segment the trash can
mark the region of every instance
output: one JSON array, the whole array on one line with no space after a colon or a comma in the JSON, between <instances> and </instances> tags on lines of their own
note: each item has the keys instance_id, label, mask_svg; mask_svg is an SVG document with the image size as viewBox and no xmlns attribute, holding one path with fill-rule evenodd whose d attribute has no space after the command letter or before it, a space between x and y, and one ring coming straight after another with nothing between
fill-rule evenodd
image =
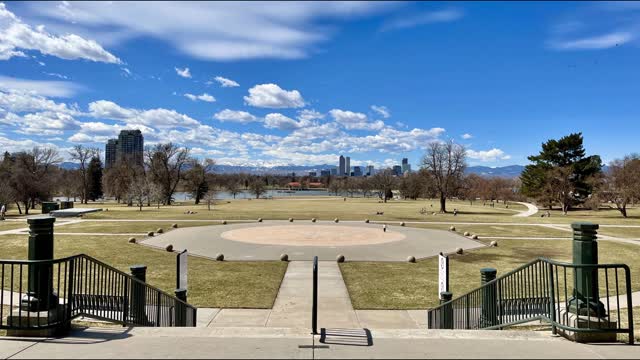
<instances>
[{"instance_id":1,"label":"trash can","mask_svg":"<svg viewBox=\"0 0 640 360\"><path fill-rule=\"evenodd\" d=\"M41 206L42 210L42 214L48 214L52 211L59 210L60 208L59 204L56 202L42 202Z\"/></svg>"}]
</instances>

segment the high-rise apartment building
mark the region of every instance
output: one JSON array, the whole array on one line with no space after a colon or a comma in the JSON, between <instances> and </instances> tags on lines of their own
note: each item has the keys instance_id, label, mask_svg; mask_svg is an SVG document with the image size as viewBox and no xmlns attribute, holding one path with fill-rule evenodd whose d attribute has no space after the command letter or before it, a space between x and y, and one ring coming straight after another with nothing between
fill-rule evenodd
<instances>
[{"instance_id":1,"label":"high-rise apartment building","mask_svg":"<svg viewBox=\"0 0 640 360\"><path fill-rule=\"evenodd\" d=\"M345 167L346 165L344 156L341 155L339 158L339 166L338 168L339 176L344 176L345 172L346 172Z\"/></svg>"},{"instance_id":2,"label":"high-rise apartment building","mask_svg":"<svg viewBox=\"0 0 640 360\"><path fill-rule=\"evenodd\" d=\"M403 158L402 161L402 172L403 174L409 172L411 172L411 166L408 162L408 160L407 158Z\"/></svg>"},{"instance_id":3,"label":"high-rise apartment building","mask_svg":"<svg viewBox=\"0 0 640 360\"><path fill-rule=\"evenodd\" d=\"M402 167L400 165L397 165L393 166L393 172L396 176L400 176L402 173Z\"/></svg>"},{"instance_id":4,"label":"high-rise apartment building","mask_svg":"<svg viewBox=\"0 0 640 360\"><path fill-rule=\"evenodd\" d=\"M353 170L353 176L358 177L364 176L363 175L362 168L359 166L354 166Z\"/></svg>"},{"instance_id":5,"label":"high-rise apartment building","mask_svg":"<svg viewBox=\"0 0 640 360\"><path fill-rule=\"evenodd\" d=\"M115 165L116 161L116 157L118 140L116 139L109 139L105 147L105 169L108 169Z\"/></svg>"},{"instance_id":6,"label":"high-rise apartment building","mask_svg":"<svg viewBox=\"0 0 640 360\"><path fill-rule=\"evenodd\" d=\"M351 169L350 162L350 158L351 157L347 156L345 162L345 175L347 176L351 176Z\"/></svg>"},{"instance_id":7,"label":"high-rise apartment building","mask_svg":"<svg viewBox=\"0 0 640 360\"><path fill-rule=\"evenodd\" d=\"M366 176L370 176L374 175L374 166L372 165L368 165L366 169Z\"/></svg>"},{"instance_id":8,"label":"high-rise apartment building","mask_svg":"<svg viewBox=\"0 0 640 360\"><path fill-rule=\"evenodd\" d=\"M144 139L140 130L122 130L117 139L112 139L108 140L105 150L105 167L110 168L118 162L126 162L132 165L143 166L144 162L143 154L144 148Z\"/></svg>"}]
</instances>

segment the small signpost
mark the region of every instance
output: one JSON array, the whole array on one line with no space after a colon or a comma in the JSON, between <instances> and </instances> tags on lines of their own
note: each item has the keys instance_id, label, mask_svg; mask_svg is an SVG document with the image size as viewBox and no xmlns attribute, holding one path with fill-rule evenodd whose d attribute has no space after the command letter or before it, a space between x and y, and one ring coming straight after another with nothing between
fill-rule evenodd
<instances>
[{"instance_id":1,"label":"small signpost","mask_svg":"<svg viewBox=\"0 0 640 360\"><path fill-rule=\"evenodd\" d=\"M443 301L441 293L449 291L449 260L448 256L446 256L441 252L438 257L439 261L438 263L439 268L438 294L439 299Z\"/></svg>"},{"instance_id":2,"label":"small signpost","mask_svg":"<svg viewBox=\"0 0 640 360\"><path fill-rule=\"evenodd\" d=\"M186 249L181 252L177 254L176 280L176 289L182 289L187 290L187 282L188 278L187 276L188 270L187 272L188 266L187 262L188 256Z\"/></svg>"}]
</instances>

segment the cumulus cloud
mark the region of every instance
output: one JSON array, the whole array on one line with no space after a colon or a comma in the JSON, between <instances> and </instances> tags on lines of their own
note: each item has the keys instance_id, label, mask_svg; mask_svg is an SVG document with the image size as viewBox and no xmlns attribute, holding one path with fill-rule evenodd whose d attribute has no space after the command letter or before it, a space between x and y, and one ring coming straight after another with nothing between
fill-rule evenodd
<instances>
[{"instance_id":1,"label":"cumulus cloud","mask_svg":"<svg viewBox=\"0 0 640 360\"><path fill-rule=\"evenodd\" d=\"M64 103L58 103L39 95L17 91L6 92L0 91L0 109L5 109L14 112L23 112L46 111L58 112L70 114L77 114L79 111L76 106L69 106Z\"/></svg>"},{"instance_id":2,"label":"cumulus cloud","mask_svg":"<svg viewBox=\"0 0 640 360\"><path fill-rule=\"evenodd\" d=\"M369 122L367 117L365 114L337 109L333 109L328 112L333 118L335 122L339 123L341 125L346 129L351 130L381 130L384 126L384 122L379 120L373 122Z\"/></svg>"},{"instance_id":3,"label":"cumulus cloud","mask_svg":"<svg viewBox=\"0 0 640 360\"><path fill-rule=\"evenodd\" d=\"M386 118L384 119L391 117L390 112L387 107L383 106L379 106L373 105L372 104L371 109L374 111L384 118Z\"/></svg>"},{"instance_id":4,"label":"cumulus cloud","mask_svg":"<svg viewBox=\"0 0 640 360\"><path fill-rule=\"evenodd\" d=\"M284 90L277 85L272 83L256 85L249 90L249 95L244 97L245 103L254 107L267 108L299 108L305 106L305 102L298 90L292 90L290 91Z\"/></svg>"},{"instance_id":5,"label":"cumulus cloud","mask_svg":"<svg viewBox=\"0 0 640 360\"><path fill-rule=\"evenodd\" d=\"M245 124L251 122L259 121L255 116L247 112L227 109L225 109L213 115L213 117L216 119L223 122L233 122Z\"/></svg>"},{"instance_id":6,"label":"cumulus cloud","mask_svg":"<svg viewBox=\"0 0 640 360\"><path fill-rule=\"evenodd\" d=\"M82 86L72 82L66 81L52 81L34 80L17 78L0 75L0 90L4 91L28 93L48 97L71 97L84 88Z\"/></svg>"},{"instance_id":7,"label":"cumulus cloud","mask_svg":"<svg viewBox=\"0 0 640 360\"><path fill-rule=\"evenodd\" d=\"M217 76L213 79L216 81L222 86L220 87L236 87L241 86L236 81L222 77L223 76Z\"/></svg>"},{"instance_id":8,"label":"cumulus cloud","mask_svg":"<svg viewBox=\"0 0 640 360\"><path fill-rule=\"evenodd\" d=\"M104 100L100 100L89 104L90 116L98 118L104 118L121 121L133 125L142 125L152 127L164 128L171 127L187 127L201 125L198 121L186 115L170 109L160 108L145 110L130 108L125 108L113 102Z\"/></svg>"},{"instance_id":9,"label":"cumulus cloud","mask_svg":"<svg viewBox=\"0 0 640 360\"><path fill-rule=\"evenodd\" d=\"M297 129L303 126L303 123L287 117L282 114L278 113L270 113L265 116L264 128L284 130L284 131Z\"/></svg>"},{"instance_id":10,"label":"cumulus cloud","mask_svg":"<svg viewBox=\"0 0 640 360\"><path fill-rule=\"evenodd\" d=\"M469 134L470 133L466 133L462 135L461 134L461 138L467 140L473 138L473 135Z\"/></svg>"},{"instance_id":11,"label":"cumulus cloud","mask_svg":"<svg viewBox=\"0 0 640 360\"><path fill-rule=\"evenodd\" d=\"M84 59L96 62L114 63L119 64L121 60L106 50L94 40L87 40L75 34L68 34L61 36L56 36L47 32L42 24L34 29L30 25L26 24L13 13L7 9L4 3L0 3L0 60L7 60L13 57L20 56L26 56L23 50L36 50L43 54L54 56L67 60Z\"/></svg>"},{"instance_id":12,"label":"cumulus cloud","mask_svg":"<svg viewBox=\"0 0 640 360\"><path fill-rule=\"evenodd\" d=\"M506 154L501 149L494 148L484 151L476 151L469 149L466 151L467 157L484 162L491 162L499 160L507 160L511 158L511 156Z\"/></svg>"},{"instance_id":13,"label":"cumulus cloud","mask_svg":"<svg viewBox=\"0 0 640 360\"><path fill-rule=\"evenodd\" d=\"M326 116L325 115L315 110L311 109L305 109L298 111L297 116L298 120L309 122L322 119Z\"/></svg>"},{"instance_id":14,"label":"cumulus cloud","mask_svg":"<svg viewBox=\"0 0 640 360\"><path fill-rule=\"evenodd\" d=\"M188 67L186 67L183 69L181 69L177 67L175 67L175 70L177 74L178 75L185 78L191 78L192 76Z\"/></svg>"},{"instance_id":15,"label":"cumulus cloud","mask_svg":"<svg viewBox=\"0 0 640 360\"><path fill-rule=\"evenodd\" d=\"M188 93L186 93L183 95L193 101L202 100L200 101L209 102L215 102L216 100L214 97L206 93L204 93L200 95L196 95Z\"/></svg>"}]
</instances>

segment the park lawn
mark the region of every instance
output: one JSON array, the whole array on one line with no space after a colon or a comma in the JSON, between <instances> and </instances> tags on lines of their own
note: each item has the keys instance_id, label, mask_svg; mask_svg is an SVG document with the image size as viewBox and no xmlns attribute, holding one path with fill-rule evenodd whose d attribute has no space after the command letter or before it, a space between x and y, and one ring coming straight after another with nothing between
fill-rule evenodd
<instances>
[{"instance_id":1,"label":"park lawn","mask_svg":"<svg viewBox=\"0 0 640 360\"><path fill-rule=\"evenodd\" d=\"M107 233L111 234L128 233L134 233L145 234L151 231L156 232L159 227L165 232L173 230L171 226L174 222L165 222L151 221L147 222L141 221L115 221L111 222L107 221L92 221L88 220L73 224L56 226L54 231L61 233ZM219 225L219 222L203 221L196 222L190 221L188 222L175 222L180 227L189 227L202 226Z\"/></svg>"},{"instance_id":2,"label":"park lawn","mask_svg":"<svg viewBox=\"0 0 640 360\"><path fill-rule=\"evenodd\" d=\"M240 308L272 308L287 266L287 262L275 261L233 262L217 262L212 260L191 256L189 260L189 290L188 297L189 303L199 307ZM128 237L118 236L55 236L55 257L59 258L84 253L128 273L130 265L143 264L148 266L147 275L148 283L172 294L175 289L175 271L176 254L136 244L127 243ZM28 238L24 235L0 235L0 259L27 259Z\"/></svg>"},{"instance_id":3,"label":"park lawn","mask_svg":"<svg viewBox=\"0 0 640 360\"><path fill-rule=\"evenodd\" d=\"M355 309L426 309L438 305L437 283L438 279L437 257L420 260L414 264L402 262L346 262L339 265ZM571 262L572 247L571 240L498 240L498 247L488 247L468 251L461 255L450 255L450 289L456 298L480 286L480 269L486 267L496 268L499 276L539 257L545 257L560 261ZM599 263L625 263L631 267L633 291L640 289L640 250L637 245L620 243L609 241L599 241Z\"/></svg>"},{"instance_id":4,"label":"park lawn","mask_svg":"<svg viewBox=\"0 0 640 360\"><path fill-rule=\"evenodd\" d=\"M307 220L313 218L321 220L331 220L337 217L342 220L362 220L366 219L388 221L448 221L455 220L454 214L443 214L431 215L437 205L435 201L423 200L391 200L386 203L379 202L378 198L346 198L345 202L342 197L315 197L309 198L246 199L218 201L209 212L206 205L183 204L179 205L165 206L159 209L155 207L144 207L142 211L125 205L112 203L101 206L110 210L85 215L84 219L143 219L147 218L162 219L207 219L246 220L259 218L284 220L290 218ZM450 209L457 208L459 212L458 221L470 221L474 219L485 221L501 221L498 219L511 217L515 212L497 206L493 208L476 204L471 207L468 202L452 201L449 204ZM195 211L197 214L185 214L187 210ZM385 212L382 216L376 215L377 212ZM424 208L425 213L419 212Z\"/></svg>"},{"instance_id":5,"label":"park lawn","mask_svg":"<svg viewBox=\"0 0 640 360\"><path fill-rule=\"evenodd\" d=\"M566 231L535 225L511 225L507 224L503 225L476 225L458 224L455 225L456 231L461 234L468 232L472 234L476 234L480 237L552 237L571 238L572 234L570 231ZM422 227L422 224L411 224L408 226Z\"/></svg>"},{"instance_id":6,"label":"park lawn","mask_svg":"<svg viewBox=\"0 0 640 360\"><path fill-rule=\"evenodd\" d=\"M24 228L28 228L28 225L26 221L0 221L0 231L12 230L17 229Z\"/></svg>"},{"instance_id":7,"label":"park lawn","mask_svg":"<svg viewBox=\"0 0 640 360\"><path fill-rule=\"evenodd\" d=\"M640 227L633 228L619 227L601 227L598 231L599 234L623 238L640 239Z\"/></svg>"}]
</instances>

